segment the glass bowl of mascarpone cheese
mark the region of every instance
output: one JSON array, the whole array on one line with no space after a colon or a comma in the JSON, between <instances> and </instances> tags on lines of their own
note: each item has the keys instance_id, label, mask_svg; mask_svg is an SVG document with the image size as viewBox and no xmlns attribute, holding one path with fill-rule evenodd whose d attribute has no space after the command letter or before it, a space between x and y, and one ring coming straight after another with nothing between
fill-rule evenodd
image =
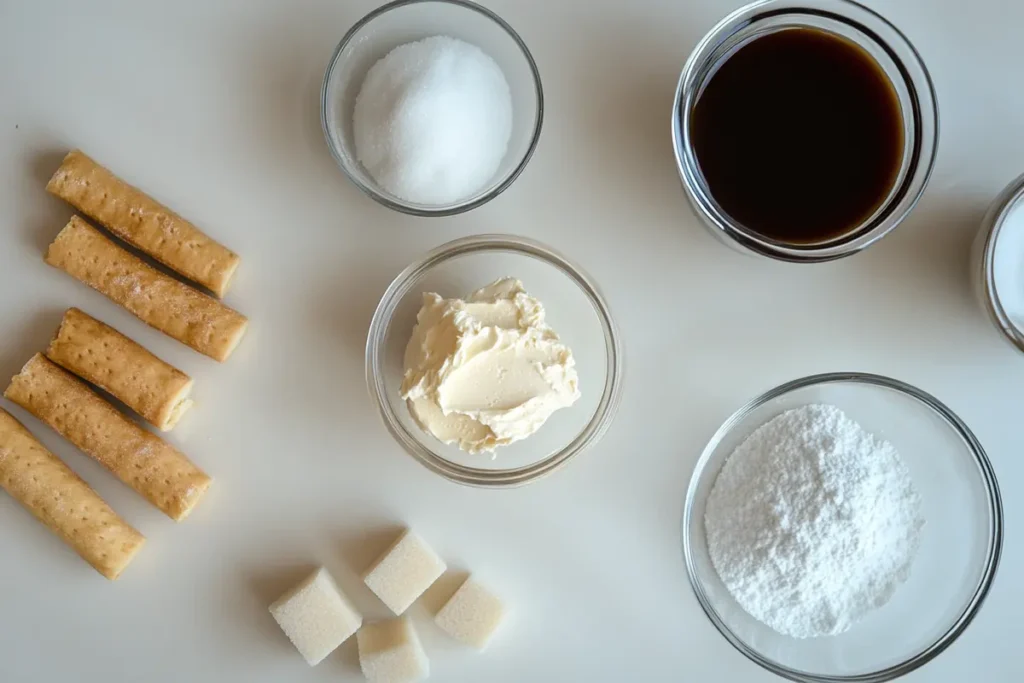
<instances>
[{"instance_id":1,"label":"glass bowl of mascarpone cheese","mask_svg":"<svg viewBox=\"0 0 1024 683\"><path fill-rule=\"evenodd\" d=\"M403 270L386 290L371 321L366 350L367 385L388 431L407 452L432 471L456 483L484 487L508 487L526 484L557 470L598 441L610 425L619 401L623 376L623 356L619 336L608 307L594 282L573 263L539 242L507 235L483 235L460 239L438 247Z\"/></svg>"}]
</instances>

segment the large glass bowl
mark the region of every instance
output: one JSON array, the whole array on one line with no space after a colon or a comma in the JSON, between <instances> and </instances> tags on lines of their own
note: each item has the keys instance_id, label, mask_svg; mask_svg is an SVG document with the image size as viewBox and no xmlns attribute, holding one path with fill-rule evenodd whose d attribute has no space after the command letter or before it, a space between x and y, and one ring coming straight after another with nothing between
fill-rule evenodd
<instances>
[{"instance_id":1,"label":"large glass bowl","mask_svg":"<svg viewBox=\"0 0 1024 683\"><path fill-rule=\"evenodd\" d=\"M396 0L378 8L356 23L341 40L331 59L324 78L321 97L321 120L328 147L341 169L358 188L375 200L392 209L419 216L448 216L478 207L506 190L523 171L538 144L543 118L543 92L538 68L523 40L505 21L488 9L467 0ZM356 97L371 66L399 45L436 35L446 35L474 44L496 61L503 71L511 92L513 111L512 131L505 156L490 182L474 194L452 204L438 205L409 202L388 192L376 182L356 158L353 129L353 114Z\"/></svg>"},{"instance_id":2,"label":"large glass bowl","mask_svg":"<svg viewBox=\"0 0 1024 683\"><path fill-rule=\"evenodd\" d=\"M686 498L682 534L686 567L697 598L712 623L739 651L768 670L793 681L873 683L892 680L922 666L950 645L965 629L977 613L993 581L1001 552L1003 519L1000 495L995 475L982 446L961 419L934 397L898 380L862 373L834 373L801 378L773 389L744 405L719 428L705 449L691 479ZM800 640L780 634L749 616L728 592L712 564L707 545L704 520L706 501L720 470L734 449L757 428L784 411L812 403L835 405L870 432L892 443L901 455L922 498L922 511L925 521L920 549L907 582L898 587L891 601L840 635Z\"/></svg>"},{"instance_id":3,"label":"large glass bowl","mask_svg":"<svg viewBox=\"0 0 1024 683\"><path fill-rule=\"evenodd\" d=\"M618 404L623 374L623 356L617 331L606 303L592 280L568 260L540 243L509 235L484 235L460 239L441 246L406 268L386 290L371 322L366 349L366 374L369 390L390 433L408 453L435 473L458 483L487 487L509 487L531 482L560 468L599 440L610 424ZM419 428L400 393L404 370L404 355L425 292L436 292L447 298L464 297L501 277L520 278L528 292L542 302L547 312L547 321L575 354L581 398L571 407L557 411L533 436L500 448L493 454L470 454L443 443Z\"/></svg>"}]
</instances>

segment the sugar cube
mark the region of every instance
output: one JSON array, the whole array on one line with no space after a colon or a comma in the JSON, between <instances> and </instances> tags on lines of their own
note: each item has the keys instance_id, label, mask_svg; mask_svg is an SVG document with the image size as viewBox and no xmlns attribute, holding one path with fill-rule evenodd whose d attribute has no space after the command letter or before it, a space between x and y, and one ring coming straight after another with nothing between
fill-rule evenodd
<instances>
[{"instance_id":1,"label":"sugar cube","mask_svg":"<svg viewBox=\"0 0 1024 683\"><path fill-rule=\"evenodd\" d=\"M315 666L360 628L363 618L339 589L327 570L321 567L282 596L270 606L269 610L284 632L311 666Z\"/></svg>"},{"instance_id":2,"label":"sugar cube","mask_svg":"<svg viewBox=\"0 0 1024 683\"><path fill-rule=\"evenodd\" d=\"M438 613L434 622L443 630L454 638L480 650L484 649L503 619L505 611L500 599L471 577L466 580Z\"/></svg>"},{"instance_id":3,"label":"sugar cube","mask_svg":"<svg viewBox=\"0 0 1024 683\"><path fill-rule=\"evenodd\" d=\"M357 633L358 652L361 669L367 680L376 683L411 683L426 678L429 673L429 662L422 648L416 633L407 616L364 625Z\"/></svg>"},{"instance_id":4,"label":"sugar cube","mask_svg":"<svg viewBox=\"0 0 1024 683\"><path fill-rule=\"evenodd\" d=\"M447 564L416 534L407 528L373 565L364 577L364 583L397 615L402 615L412 603L444 573Z\"/></svg>"}]
</instances>

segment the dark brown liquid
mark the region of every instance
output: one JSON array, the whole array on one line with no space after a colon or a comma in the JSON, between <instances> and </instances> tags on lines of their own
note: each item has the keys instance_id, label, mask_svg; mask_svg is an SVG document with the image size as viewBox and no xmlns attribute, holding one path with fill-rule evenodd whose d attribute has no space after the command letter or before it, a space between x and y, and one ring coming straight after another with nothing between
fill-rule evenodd
<instances>
[{"instance_id":1,"label":"dark brown liquid","mask_svg":"<svg viewBox=\"0 0 1024 683\"><path fill-rule=\"evenodd\" d=\"M698 163L713 198L728 215L749 229L774 240L794 244L811 244L833 239L857 227L883 204L894 184L902 162L903 130L900 106L894 88L876 61L855 44L828 33L811 29L788 29L756 38L727 59L713 75L694 107L690 132Z\"/></svg>"}]
</instances>

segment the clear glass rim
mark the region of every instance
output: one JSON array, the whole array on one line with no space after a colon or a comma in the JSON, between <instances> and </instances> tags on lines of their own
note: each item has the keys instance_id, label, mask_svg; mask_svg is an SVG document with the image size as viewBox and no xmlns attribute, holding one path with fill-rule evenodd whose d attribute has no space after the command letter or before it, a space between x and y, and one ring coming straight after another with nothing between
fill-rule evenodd
<instances>
[{"instance_id":1,"label":"clear glass rim","mask_svg":"<svg viewBox=\"0 0 1024 683\"><path fill-rule=\"evenodd\" d=\"M931 394L899 380L875 374L859 372L835 372L808 376L784 383L754 398L735 412L722 424L709 441L696 465L687 490L682 523L683 554L691 586L705 614L723 636L742 654L765 669L789 680L801 683L880 683L898 678L929 662L953 643L964 631L979 611L990 589L998 568L1003 542L1003 511L1000 491L994 470L984 449L971 430L953 411ZM906 660L878 671L847 676L826 675L789 668L761 654L741 640L723 621L706 595L695 565L689 529L693 519L695 498L709 461L723 438L753 411L768 402L799 389L830 383L861 383L893 390L921 403L944 421L960 438L971 454L986 488L990 531L982 577L959 616L935 641Z\"/></svg>"},{"instance_id":2,"label":"clear glass rim","mask_svg":"<svg viewBox=\"0 0 1024 683\"><path fill-rule=\"evenodd\" d=\"M320 118L327 146L336 163L350 181L365 194L386 207L407 214L423 217L442 217L456 215L481 206L502 193L519 177L534 154L540 138L544 116L544 103L543 88L539 70L530 50L516 31L496 13L470 0L394 0L375 9L354 24L339 42L330 59L321 87ZM532 73L537 99L536 120L529 145L523 157L508 176L486 193L465 202L431 208L405 202L384 195L362 181L350 171L348 164L336 146L331 135L332 126L328 112L333 74L345 49L358 33L372 21L390 11L407 5L418 4L427 2L451 4L474 11L492 20L508 34L520 49Z\"/></svg>"},{"instance_id":3,"label":"clear glass rim","mask_svg":"<svg viewBox=\"0 0 1024 683\"><path fill-rule=\"evenodd\" d=\"M995 283L994 263L996 247L1000 233L1008 215L1013 211L1024 211L1021 201L1024 196L1024 174L1012 182L994 201L983 222L983 229L989 231L985 240L982 262L982 279L984 287L984 302L987 312L997 328L1003 333L1004 337L1020 351L1024 352L1024 331L1013 323L1001 301Z\"/></svg>"},{"instance_id":4,"label":"clear glass rim","mask_svg":"<svg viewBox=\"0 0 1024 683\"><path fill-rule=\"evenodd\" d=\"M453 482L472 486L492 488L515 487L535 481L564 467L570 460L598 442L610 426L619 405L624 373L624 357L619 334L607 303L592 279L579 267L552 249L538 242L517 236L502 234L485 234L458 239L439 246L404 269L387 288L372 318L366 345L366 380L370 394L387 429L398 443L411 455L430 470ZM384 382L382 347L395 310L419 277L437 265L450 259L469 254L488 251L511 252L535 258L555 267L572 280L587 297L601 322L606 349L606 377L600 401L589 422L572 441L556 453L536 463L518 468L495 470L468 467L440 458L422 445L416 435L411 434L397 417L387 397Z\"/></svg>"},{"instance_id":5,"label":"clear glass rim","mask_svg":"<svg viewBox=\"0 0 1024 683\"><path fill-rule=\"evenodd\" d=\"M833 260L854 254L872 245L894 229L917 205L931 177L938 147L939 119L934 85L922 58L906 35L878 13L852 0L806 0L806 6L795 0L758 0L727 15L705 35L690 54L679 79L672 110L672 140L678 170L690 205L716 237L754 254L793 263L812 263ZM813 245L785 244L760 235L731 219L701 187L702 178L688 134L689 117L708 69L712 66L718 46L736 34L753 29L758 20L792 16L797 26L801 15L820 17L846 25L866 36L891 59L900 72L911 102L911 111L903 113L917 137L911 151L911 168L887 201L886 207L863 226L836 240ZM888 42L878 31L889 34Z\"/></svg>"}]
</instances>

